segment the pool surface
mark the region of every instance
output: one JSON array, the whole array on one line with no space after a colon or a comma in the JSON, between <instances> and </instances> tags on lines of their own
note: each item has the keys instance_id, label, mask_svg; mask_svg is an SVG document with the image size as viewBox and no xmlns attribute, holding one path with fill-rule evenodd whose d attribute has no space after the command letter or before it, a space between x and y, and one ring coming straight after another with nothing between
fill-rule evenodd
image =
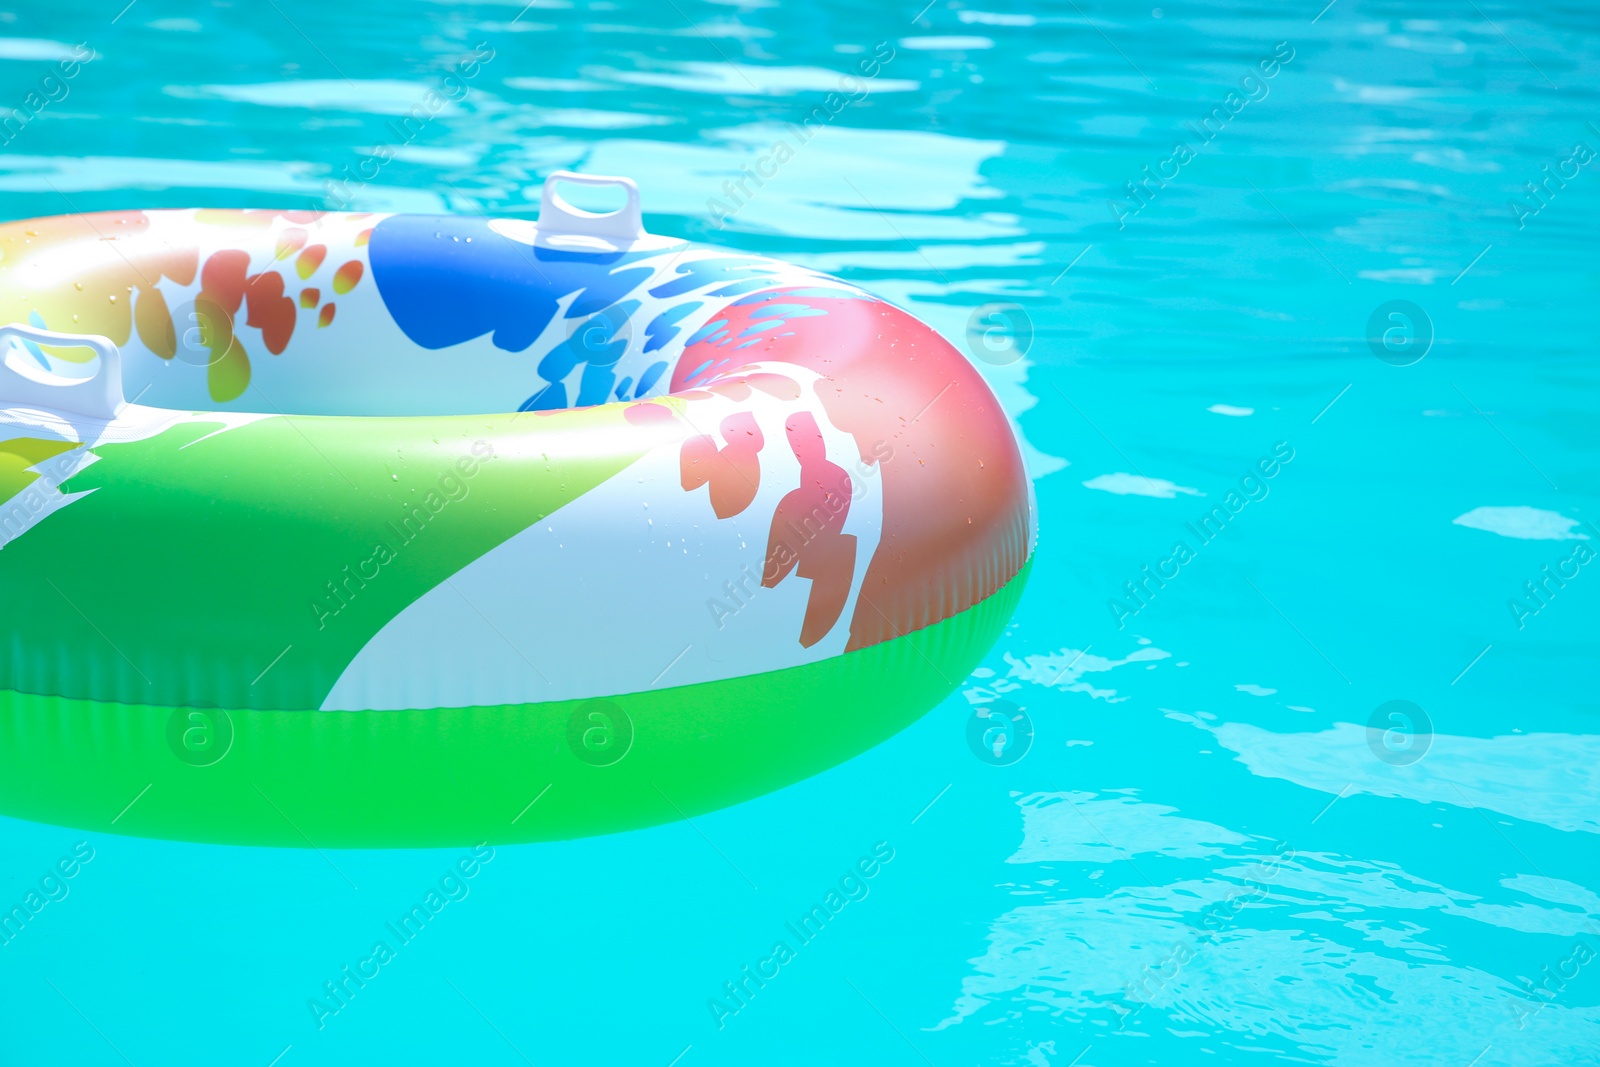
<instances>
[{"instance_id":1,"label":"pool surface","mask_svg":"<svg viewBox=\"0 0 1600 1067\"><path fill-rule=\"evenodd\" d=\"M0 909L44 901L0 946L1 1063L813 1065L1576 1064L1600 1061L1600 429L1600 270L1600 13L1580 5L1313 0L1305 5L1038 3L516 2L35 3L0 15L0 217L137 207L316 207L534 217L543 176L560 167L638 179L650 230L783 257L855 280L907 308L971 351L1018 425L1037 495L1041 533L1028 587L1003 638L953 696L889 742L819 776L734 808L649 830L565 843L414 851L263 849L175 843L0 819Z\"/></svg>"}]
</instances>

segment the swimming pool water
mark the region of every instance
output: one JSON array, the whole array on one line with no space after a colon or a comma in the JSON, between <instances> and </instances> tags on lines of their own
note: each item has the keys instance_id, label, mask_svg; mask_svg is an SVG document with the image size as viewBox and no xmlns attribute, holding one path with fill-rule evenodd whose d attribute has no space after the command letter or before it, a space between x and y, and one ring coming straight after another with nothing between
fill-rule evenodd
<instances>
[{"instance_id":1,"label":"swimming pool water","mask_svg":"<svg viewBox=\"0 0 1600 1067\"><path fill-rule=\"evenodd\" d=\"M650 229L787 257L861 282L971 346L1022 433L1038 498L1041 539L1029 586L1005 638L953 696L895 739L823 775L736 808L637 833L557 844L390 852L244 849L155 841L0 819L0 907L39 887L49 903L0 949L1 1062L136 1063L934 1064L1573 1064L1600 1061L1600 700L1597 695L1600 408L1596 365L1600 18L1586 6L1339 0L1304 4L908 3L641 2L215 3L28 3L0 14L0 212L11 218L126 207L277 206L534 215L542 176L562 166L638 179ZM1004 710L1010 733L972 726L977 708Z\"/></svg>"}]
</instances>

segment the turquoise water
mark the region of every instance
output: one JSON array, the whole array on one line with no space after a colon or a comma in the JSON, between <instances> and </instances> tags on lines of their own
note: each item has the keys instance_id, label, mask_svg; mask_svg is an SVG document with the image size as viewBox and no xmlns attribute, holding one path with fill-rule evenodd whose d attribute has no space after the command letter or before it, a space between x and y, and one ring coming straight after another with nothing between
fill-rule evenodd
<instances>
[{"instance_id":1,"label":"turquoise water","mask_svg":"<svg viewBox=\"0 0 1600 1067\"><path fill-rule=\"evenodd\" d=\"M168 844L0 819L0 888L7 908L85 839L60 898L0 950L1 1062L134 1063L935 1064L1571 1064L1600 1061L1600 701L1596 697L1600 419L1595 344L1600 19L1577 4L1534 12L1514 4L1042 5L699 3L174 4L41 4L0 15L0 103L22 109L0 154L0 213L9 218L135 206L319 206L533 215L542 176L561 166L638 178L651 229L789 257L866 284L960 340L986 304L974 348L1025 439L1041 512L1038 561L1012 627L963 689L891 742L821 776L731 810L616 838L495 849L430 925L333 1013L308 1006L471 850L324 853ZM873 874L809 942L788 931L865 856ZM1001 752L967 743L974 707L1000 702L1021 717ZM833 94L838 115L779 166L770 146ZM793 954L743 1002L724 990L782 941ZM67 82L41 81L79 40L95 53ZM391 125L435 89L446 101L404 137ZM741 166L773 174L732 199Z\"/></svg>"}]
</instances>

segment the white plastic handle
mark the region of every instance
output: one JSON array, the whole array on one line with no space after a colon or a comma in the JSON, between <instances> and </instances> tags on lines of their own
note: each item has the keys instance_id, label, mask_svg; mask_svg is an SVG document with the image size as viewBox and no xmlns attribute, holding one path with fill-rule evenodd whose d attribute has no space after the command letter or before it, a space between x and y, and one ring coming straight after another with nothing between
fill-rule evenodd
<instances>
[{"instance_id":1,"label":"white plastic handle","mask_svg":"<svg viewBox=\"0 0 1600 1067\"><path fill-rule=\"evenodd\" d=\"M0 405L34 406L111 420L125 407L119 348L105 336L57 332L19 323L0 326ZM100 367L94 376L80 379L63 378L42 369L14 367L7 360L12 342L22 340L44 345L87 348L99 355Z\"/></svg>"},{"instance_id":2,"label":"white plastic handle","mask_svg":"<svg viewBox=\"0 0 1600 1067\"><path fill-rule=\"evenodd\" d=\"M556 171L547 178L543 187L538 227L541 237L568 235L600 238L612 241L632 242L645 237L638 187L631 179L625 177L589 175L566 171ZM559 181L594 187L617 186L624 190L627 200L622 208L608 213L594 213L575 207L562 199L556 188Z\"/></svg>"}]
</instances>

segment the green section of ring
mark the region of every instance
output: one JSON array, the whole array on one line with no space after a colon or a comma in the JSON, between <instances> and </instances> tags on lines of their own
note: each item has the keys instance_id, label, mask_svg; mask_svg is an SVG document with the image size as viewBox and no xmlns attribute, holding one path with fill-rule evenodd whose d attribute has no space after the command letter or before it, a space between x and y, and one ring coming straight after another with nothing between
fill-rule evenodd
<instances>
[{"instance_id":1,"label":"green section of ring","mask_svg":"<svg viewBox=\"0 0 1600 1067\"><path fill-rule=\"evenodd\" d=\"M220 843L322 848L425 847L562 839L627 830L690 817L764 794L832 767L884 741L934 707L964 679L1002 633L1026 582L1026 568L996 594L961 614L906 636L806 666L724 681L590 701L392 712L306 712L190 710L0 692L0 814L87 830Z\"/></svg>"},{"instance_id":2,"label":"green section of ring","mask_svg":"<svg viewBox=\"0 0 1600 1067\"><path fill-rule=\"evenodd\" d=\"M630 425L619 404L538 417L513 415L374 418L272 416L230 428L201 414L139 442L95 444L96 461L61 484L62 492L84 494L42 518L0 550L0 690L154 705L268 709L317 709L357 651L402 610L474 560L632 463L655 442L649 432Z\"/></svg>"}]
</instances>

